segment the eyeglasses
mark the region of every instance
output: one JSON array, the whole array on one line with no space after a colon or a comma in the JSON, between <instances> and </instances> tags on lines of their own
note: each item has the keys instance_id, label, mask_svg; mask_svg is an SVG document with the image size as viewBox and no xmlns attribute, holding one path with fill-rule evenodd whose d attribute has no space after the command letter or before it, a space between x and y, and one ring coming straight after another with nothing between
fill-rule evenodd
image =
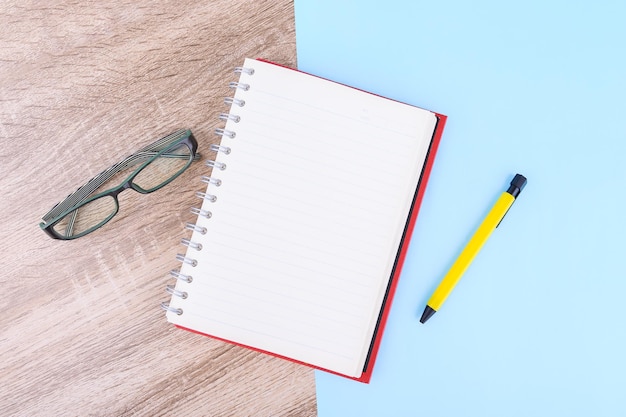
<instances>
[{"instance_id":1,"label":"eyeglasses","mask_svg":"<svg viewBox=\"0 0 626 417\"><path fill-rule=\"evenodd\" d=\"M194 160L198 160L201 156L197 152L197 142L190 130L179 130L143 148L99 174L55 206L43 217L40 226L51 238L66 240L76 239L94 231L110 221L119 211L118 194L129 188L143 194L151 193L165 186L187 169ZM128 169L139 165L129 176Z\"/></svg>"}]
</instances>

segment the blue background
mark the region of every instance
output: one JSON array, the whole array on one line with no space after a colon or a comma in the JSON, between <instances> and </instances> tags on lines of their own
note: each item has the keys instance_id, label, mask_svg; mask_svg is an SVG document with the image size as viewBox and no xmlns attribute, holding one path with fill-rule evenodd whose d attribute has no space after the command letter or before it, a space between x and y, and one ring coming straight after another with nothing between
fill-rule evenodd
<instances>
[{"instance_id":1,"label":"blue background","mask_svg":"<svg viewBox=\"0 0 626 417\"><path fill-rule=\"evenodd\" d=\"M448 115L448 121L413 236L370 386L316 371L319 416L626 416L626 282L624 275L626 224L626 2L535 1L517 2L485 1L383 1L295 0L298 69ZM424 326L418 322L426 301L495 200L517 172L528 177L528 185L440 311Z\"/></svg>"}]
</instances>

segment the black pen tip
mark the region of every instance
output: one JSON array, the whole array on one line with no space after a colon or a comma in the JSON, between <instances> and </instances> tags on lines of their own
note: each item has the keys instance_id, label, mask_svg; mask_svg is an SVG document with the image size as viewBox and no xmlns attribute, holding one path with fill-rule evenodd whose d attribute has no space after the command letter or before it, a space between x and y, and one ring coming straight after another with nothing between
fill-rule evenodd
<instances>
[{"instance_id":1,"label":"black pen tip","mask_svg":"<svg viewBox=\"0 0 626 417\"><path fill-rule=\"evenodd\" d=\"M436 310L427 305L420 319L420 321L422 324L424 323L431 317L435 314Z\"/></svg>"}]
</instances>

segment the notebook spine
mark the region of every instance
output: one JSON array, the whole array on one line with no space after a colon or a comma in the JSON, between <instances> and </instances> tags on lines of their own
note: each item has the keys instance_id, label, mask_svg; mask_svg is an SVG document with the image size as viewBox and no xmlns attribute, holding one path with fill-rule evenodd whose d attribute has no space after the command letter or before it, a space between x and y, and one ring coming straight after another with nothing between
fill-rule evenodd
<instances>
[{"instance_id":1,"label":"notebook spine","mask_svg":"<svg viewBox=\"0 0 626 417\"><path fill-rule=\"evenodd\" d=\"M194 256L196 251L203 251L202 243L189 239L183 238L180 243L186 247L186 254L177 254L175 259L181 263L181 268L170 270L169 277L190 285L194 279L192 275L182 270L197 266L197 261ZM207 231L206 227L198 224L201 218L210 219L213 213L205 208L205 202L212 203L217 201L217 195L199 191L195 195L203 202L202 207L191 207L191 213L197 216L197 223L186 223L185 229L193 231L193 236L205 235ZM208 186L218 187L222 185L222 180L216 176L227 167L226 163L218 161L216 158L205 161L206 166L211 167L211 175L204 175L199 179ZM187 291L179 289L174 285L168 284L164 290L172 297L169 302L161 302L161 309L181 316L184 312L183 308L171 306L174 296L184 300L189 296ZM241 117L233 112L234 108L245 106L245 100L233 97L226 97L223 102L230 107L229 113L221 113L218 118L227 123L240 123ZM232 149L224 144L224 138L231 139L236 138L236 131L224 128L215 128L215 134L221 137L221 144L210 144L210 150L218 154L229 155ZM250 90L250 84L238 82L230 82L229 87L234 90L239 89L245 91ZM254 75L254 68L237 67L233 70L237 74Z\"/></svg>"}]
</instances>

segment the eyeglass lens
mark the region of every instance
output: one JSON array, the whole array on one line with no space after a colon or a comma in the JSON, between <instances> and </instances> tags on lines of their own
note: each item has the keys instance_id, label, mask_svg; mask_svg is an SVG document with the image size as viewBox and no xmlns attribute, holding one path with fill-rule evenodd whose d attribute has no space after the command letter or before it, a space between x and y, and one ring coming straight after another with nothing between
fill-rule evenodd
<instances>
[{"instance_id":1,"label":"eyeglass lens","mask_svg":"<svg viewBox=\"0 0 626 417\"><path fill-rule=\"evenodd\" d=\"M183 143L181 143L161 155L141 170L133 179L133 184L147 192L153 191L161 187L175 177L187 167L192 157L189 147Z\"/></svg>"},{"instance_id":2,"label":"eyeglass lens","mask_svg":"<svg viewBox=\"0 0 626 417\"><path fill-rule=\"evenodd\" d=\"M136 174L132 180L133 187L147 193L157 190L166 184L186 169L193 157L188 146L183 143L179 143L153 160ZM68 238L87 233L96 229L110 220L116 213L118 209L118 203L112 195L105 195L81 206L67 215L52 227L55 232ZM127 170L117 174L99 187L92 195L114 188L119 185L129 173ZM147 159L152 155L146 154Z\"/></svg>"},{"instance_id":3,"label":"eyeglass lens","mask_svg":"<svg viewBox=\"0 0 626 417\"><path fill-rule=\"evenodd\" d=\"M110 196L103 196L103 197L93 200L68 214L63 219L53 226L54 231L63 236L70 237L78 235L94 229L107 222L117 211L117 203L114 197Z\"/></svg>"}]
</instances>

